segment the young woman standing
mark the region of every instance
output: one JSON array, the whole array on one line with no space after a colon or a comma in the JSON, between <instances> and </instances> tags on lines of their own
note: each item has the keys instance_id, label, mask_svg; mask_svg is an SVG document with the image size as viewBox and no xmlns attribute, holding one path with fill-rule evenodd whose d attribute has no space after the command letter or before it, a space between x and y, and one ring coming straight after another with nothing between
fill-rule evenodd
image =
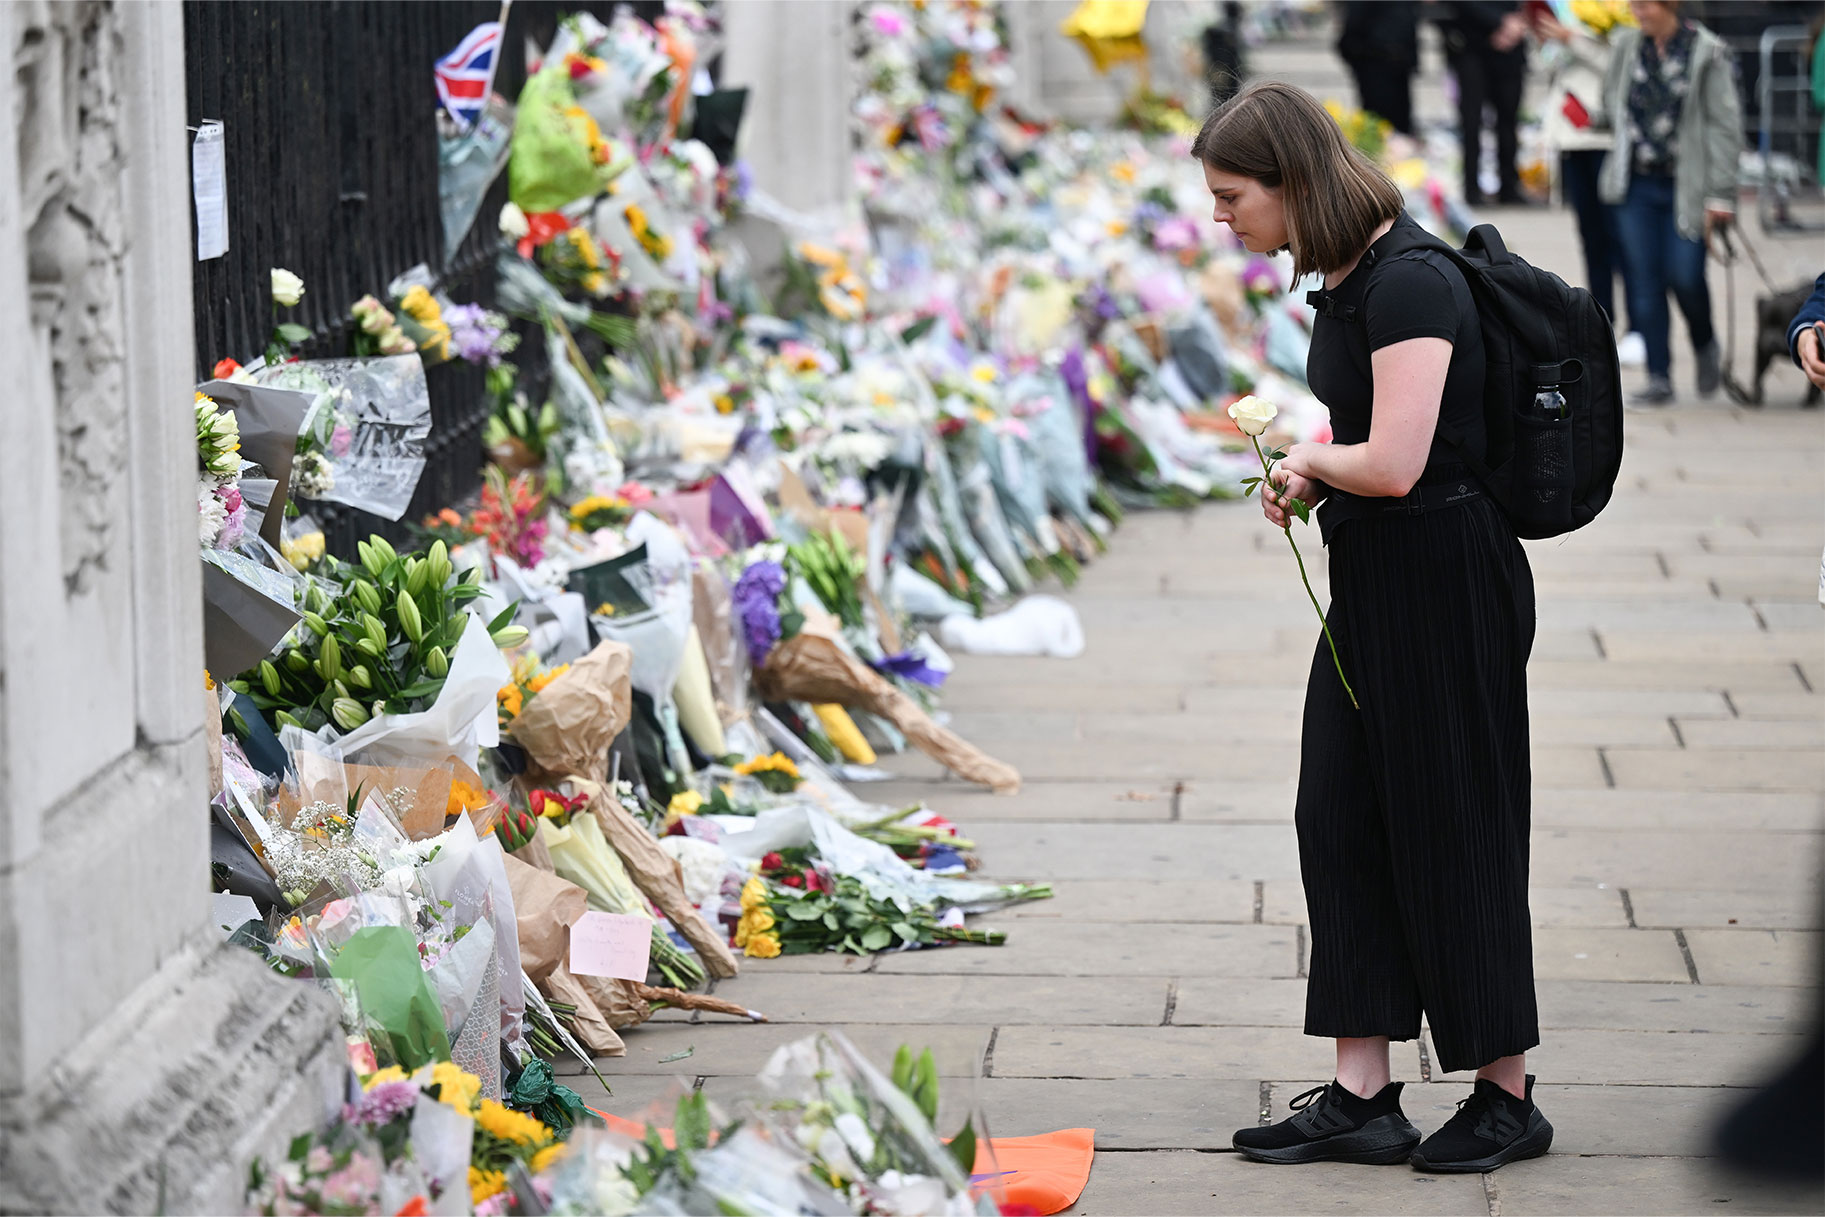
<instances>
[{"instance_id":1,"label":"young woman standing","mask_svg":"<svg viewBox=\"0 0 1825 1217\"><path fill-rule=\"evenodd\" d=\"M1361 710L1353 708L1321 639L1308 680L1296 820L1312 938L1305 1033L1336 1039L1336 1079L1294 1100L1296 1115L1275 1125L1237 1131L1235 1148L1262 1162L1406 1162L1431 1171L1482 1171L1547 1151L1553 1130L1533 1103L1523 1054L1538 1043L1527 888L1531 775L1525 667L1535 631L1532 572L1503 511L1477 485L1443 429L1479 459L1484 455L1482 335L1466 280L1446 256L1421 250L1380 257L1376 244L1398 226L1412 225L1395 184L1352 147L1311 95L1271 81L1250 87L1210 115L1193 146L1215 201L1214 221L1228 224L1251 252L1291 251L1296 275L1323 274L1307 374L1313 392L1330 407L1334 443L1291 445L1263 502L1268 521L1283 526L1290 498L1319 503L1321 532L1330 552L1330 626ZM1400 1109L1401 1083L1390 1082L1389 1040L1414 1040L1426 1018L1438 1071L1477 1070L1476 1086L1454 1117L1424 1142Z\"/></svg>"}]
</instances>

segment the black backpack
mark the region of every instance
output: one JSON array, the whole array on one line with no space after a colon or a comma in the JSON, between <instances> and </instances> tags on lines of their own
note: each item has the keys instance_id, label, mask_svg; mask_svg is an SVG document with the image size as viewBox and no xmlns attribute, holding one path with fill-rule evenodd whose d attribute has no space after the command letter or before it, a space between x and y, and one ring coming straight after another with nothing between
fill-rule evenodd
<instances>
[{"instance_id":1,"label":"black backpack","mask_svg":"<svg viewBox=\"0 0 1825 1217\"><path fill-rule=\"evenodd\" d=\"M1611 324L1587 289L1577 288L1509 253L1493 225L1475 226L1461 251L1415 226L1397 226L1376 246L1376 261L1423 248L1444 253L1463 271L1477 307L1488 361L1484 397L1487 450L1482 462L1468 456L1461 436L1442 426L1439 436L1462 452L1465 460L1505 510L1519 537L1533 539L1557 536L1588 524L1611 499L1623 449L1623 412L1619 362Z\"/></svg>"}]
</instances>

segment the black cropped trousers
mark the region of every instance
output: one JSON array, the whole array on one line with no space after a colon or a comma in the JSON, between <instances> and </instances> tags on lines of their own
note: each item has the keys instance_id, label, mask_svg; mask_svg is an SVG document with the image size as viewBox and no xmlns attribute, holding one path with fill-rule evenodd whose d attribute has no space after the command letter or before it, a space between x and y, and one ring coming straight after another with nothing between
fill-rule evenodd
<instances>
[{"instance_id":1,"label":"black cropped trousers","mask_svg":"<svg viewBox=\"0 0 1825 1217\"><path fill-rule=\"evenodd\" d=\"M1313 1036L1416 1038L1425 1016L1440 1071L1474 1069L1539 1043L1527 896L1531 781L1525 668L1535 632L1534 587L1526 556L1501 510L1486 497L1419 515L1353 519L1340 524L1330 545L1331 629L1361 710L1352 708L1322 637L1311 670L1305 707L1296 822L1312 940L1305 1032Z\"/></svg>"}]
</instances>

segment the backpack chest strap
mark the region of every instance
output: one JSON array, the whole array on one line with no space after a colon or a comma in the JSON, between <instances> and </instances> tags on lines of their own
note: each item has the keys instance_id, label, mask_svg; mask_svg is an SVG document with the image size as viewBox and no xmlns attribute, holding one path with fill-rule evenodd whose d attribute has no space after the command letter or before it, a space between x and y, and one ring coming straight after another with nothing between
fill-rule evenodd
<instances>
[{"instance_id":1,"label":"backpack chest strap","mask_svg":"<svg viewBox=\"0 0 1825 1217\"><path fill-rule=\"evenodd\" d=\"M1315 289L1306 293L1306 303L1322 316L1347 322L1352 322L1357 318L1358 306L1351 304L1342 304L1321 289Z\"/></svg>"}]
</instances>

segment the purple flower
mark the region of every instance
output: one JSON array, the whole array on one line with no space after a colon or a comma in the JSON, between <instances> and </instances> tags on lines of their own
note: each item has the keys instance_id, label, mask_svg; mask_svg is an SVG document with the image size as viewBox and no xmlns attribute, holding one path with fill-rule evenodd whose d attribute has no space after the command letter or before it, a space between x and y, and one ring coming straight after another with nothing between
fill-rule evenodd
<instances>
[{"instance_id":1,"label":"purple flower","mask_svg":"<svg viewBox=\"0 0 1825 1217\"><path fill-rule=\"evenodd\" d=\"M464 304L445 309L443 316L451 330L453 350L458 357L471 363L498 366L503 352L500 341L505 329L505 318L475 304Z\"/></svg>"},{"instance_id":2,"label":"purple flower","mask_svg":"<svg viewBox=\"0 0 1825 1217\"><path fill-rule=\"evenodd\" d=\"M234 505L228 509L215 546L221 549L236 549L245 538L247 510L246 505L237 491L231 490L234 500Z\"/></svg>"},{"instance_id":3,"label":"purple flower","mask_svg":"<svg viewBox=\"0 0 1825 1217\"><path fill-rule=\"evenodd\" d=\"M734 197L739 201L745 202L751 195L754 184L753 170L745 160L735 162L734 169Z\"/></svg>"},{"instance_id":4,"label":"purple flower","mask_svg":"<svg viewBox=\"0 0 1825 1217\"><path fill-rule=\"evenodd\" d=\"M869 661L871 666L882 673L936 688L944 682L947 674L929 665L923 656L910 652L903 653Z\"/></svg>"},{"instance_id":5,"label":"purple flower","mask_svg":"<svg viewBox=\"0 0 1825 1217\"><path fill-rule=\"evenodd\" d=\"M359 1103L346 1106L344 1112L345 1122L371 1126L382 1126L412 1110L418 1100L420 1089L409 1080L378 1084L363 1095Z\"/></svg>"},{"instance_id":6,"label":"purple flower","mask_svg":"<svg viewBox=\"0 0 1825 1217\"><path fill-rule=\"evenodd\" d=\"M782 633L777 601L786 586L786 575L779 563L762 560L748 567L738 579L732 591L732 599L740 619L744 638L754 666L761 667Z\"/></svg>"}]
</instances>

